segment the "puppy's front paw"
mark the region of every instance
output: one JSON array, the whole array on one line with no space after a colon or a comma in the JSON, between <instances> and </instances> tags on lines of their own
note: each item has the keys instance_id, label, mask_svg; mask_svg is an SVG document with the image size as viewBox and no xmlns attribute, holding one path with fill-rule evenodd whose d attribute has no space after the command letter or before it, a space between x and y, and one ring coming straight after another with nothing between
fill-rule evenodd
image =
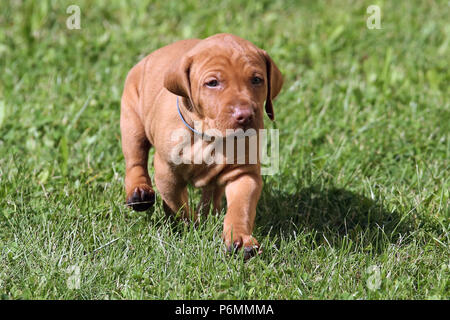
<instances>
[{"instance_id":1,"label":"puppy's front paw","mask_svg":"<svg viewBox=\"0 0 450 320\"><path fill-rule=\"evenodd\" d=\"M250 235L234 235L233 237L229 236L230 237L225 238L225 245L226 243L228 253L236 252L238 250L242 248L243 250L244 260L247 260L254 256L262 253L260 246L257 240Z\"/></svg>"},{"instance_id":2,"label":"puppy's front paw","mask_svg":"<svg viewBox=\"0 0 450 320\"><path fill-rule=\"evenodd\" d=\"M151 187L145 184L141 184L133 189L127 196L127 205L131 207L134 211L144 211L150 208L155 202L155 193Z\"/></svg>"}]
</instances>

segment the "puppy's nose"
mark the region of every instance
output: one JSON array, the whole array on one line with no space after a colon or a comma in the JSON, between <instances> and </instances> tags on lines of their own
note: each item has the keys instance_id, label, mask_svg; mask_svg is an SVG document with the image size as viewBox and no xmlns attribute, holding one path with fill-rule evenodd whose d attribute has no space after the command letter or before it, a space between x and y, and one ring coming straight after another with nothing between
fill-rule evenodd
<instances>
[{"instance_id":1,"label":"puppy's nose","mask_svg":"<svg viewBox=\"0 0 450 320\"><path fill-rule=\"evenodd\" d=\"M253 110L250 108L235 108L233 113L233 117L238 124L241 125L245 125L249 124L252 121L254 114Z\"/></svg>"}]
</instances>

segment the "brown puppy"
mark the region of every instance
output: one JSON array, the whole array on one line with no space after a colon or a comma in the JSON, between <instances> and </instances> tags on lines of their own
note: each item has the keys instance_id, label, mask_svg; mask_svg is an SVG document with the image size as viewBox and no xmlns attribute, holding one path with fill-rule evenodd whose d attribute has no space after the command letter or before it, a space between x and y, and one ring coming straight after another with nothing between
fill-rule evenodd
<instances>
[{"instance_id":1,"label":"brown puppy","mask_svg":"<svg viewBox=\"0 0 450 320\"><path fill-rule=\"evenodd\" d=\"M195 155L198 146L208 146L206 139L195 142L193 137L211 128L226 138L227 129L263 129L264 108L272 121L274 116L272 101L280 92L283 82L282 75L268 54L251 43L232 34L218 34L202 40L196 39L179 41L157 50L149 55L132 68L127 77L121 103L121 120L122 146L126 164L125 186L127 195L127 202L134 210L141 211L148 209L155 202L155 195L148 172L148 153L151 146L155 146L154 165L156 186L162 197L166 211L180 215L184 219L197 218L197 213L193 213L188 206L187 183L203 189L202 200L198 208L206 212L211 202L215 211L219 209L224 192L228 203L224 222L223 237L228 249L244 247L246 258L258 251L259 245L252 235L257 203L262 189L260 162L239 164L229 159L224 163L174 162L174 150L179 150L180 140L173 139L173 133L183 129L191 139L189 145L193 151L189 159ZM201 124L201 130L193 131L194 124Z\"/></svg>"}]
</instances>

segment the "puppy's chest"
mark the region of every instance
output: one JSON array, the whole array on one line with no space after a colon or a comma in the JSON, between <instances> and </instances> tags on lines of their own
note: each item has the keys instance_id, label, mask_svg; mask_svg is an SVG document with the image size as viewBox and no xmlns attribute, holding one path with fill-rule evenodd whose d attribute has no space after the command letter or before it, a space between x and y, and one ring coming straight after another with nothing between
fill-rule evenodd
<instances>
[{"instance_id":1,"label":"puppy's chest","mask_svg":"<svg viewBox=\"0 0 450 320\"><path fill-rule=\"evenodd\" d=\"M224 143L220 142L216 143L212 143L200 140L186 144L184 147L177 150L172 154L172 159L178 173L183 176L184 180L190 182L196 187L203 187L212 184L223 185L236 176L248 171L254 170L257 165L257 159L250 159L248 152L244 149L240 150L235 146L232 153L230 148L226 148Z\"/></svg>"},{"instance_id":2,"label":"puppy's chest","mask_svg":"<svg viewBox=\"0 0 450 320\"><path fill-rule=\"evenodd\" d=\"M196 139L189 141L185 140L185 143L177 145L172 151L171 160L177 171L185 180L191 183L196 187L202 187L212 183L216 180L217 176L223 171L226 166L226 160L223 156L223 153L218 148L214 149L214 145L206 142L200 139Z\"/></svg>"}]
</instances>

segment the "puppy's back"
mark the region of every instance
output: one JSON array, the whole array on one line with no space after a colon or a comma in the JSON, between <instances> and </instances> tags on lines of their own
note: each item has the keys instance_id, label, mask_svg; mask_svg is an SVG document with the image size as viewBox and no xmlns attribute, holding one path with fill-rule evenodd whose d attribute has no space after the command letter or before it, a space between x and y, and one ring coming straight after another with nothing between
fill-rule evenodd
<instances>
[{"instance_id":1,"label":"puppy's back","mask_svg":"<svg viewBox=\"0 0 450 320\"><path fill-rule=\"evenodd\" d=\"M144 112L144 110L152 106L156 98L164 88L164 77L165 73L172 63L178 59L198 43L200 39L189 39L187 40L181 40L158 49L149 54L133 67L128 74L126 79L124 92L131 91L127 94L134 94L132 100L137 113L141 116L145 114L148 110ZM141 104L145 101L145 105Z\"/></svg>"}]
</instances>

